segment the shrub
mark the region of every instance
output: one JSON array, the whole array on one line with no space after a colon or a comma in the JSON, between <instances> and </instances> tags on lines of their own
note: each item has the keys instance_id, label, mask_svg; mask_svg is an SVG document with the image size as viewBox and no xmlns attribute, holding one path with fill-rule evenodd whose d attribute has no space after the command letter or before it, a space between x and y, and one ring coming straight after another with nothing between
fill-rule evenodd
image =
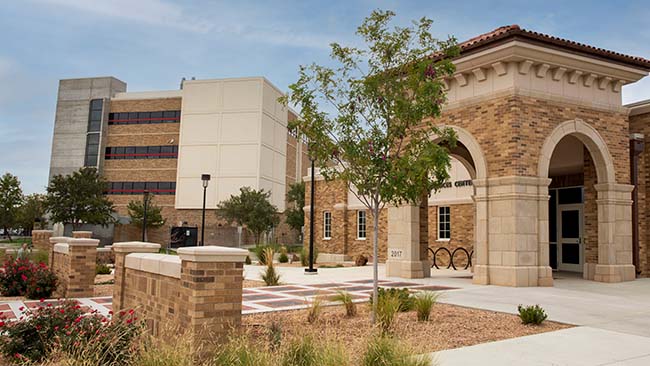
<instances>
[{"instance_id":1,"label":"shrub","mask_svg":"<svg viewBox=\"0 0 650 366\"><path fill-rule=\"evenodd\" d=\"M380 297L377 304L376 311L376 321L383 335L390 332L395 319L397 315L400 310L401 305L401 301L397 293L385 293L384 296Z\"/></svg>"},{"instance_id":2,"label":"shrub","mask_svg":"<svg viewBox=\"0 0 650 366\"><path fill-rule=\"evenodd\" d=\"M303 246L301 250L300 255L301 265L305 267L309 265L309 251L308 247ZM314 247L313 262L315 264L317 263L318 253L318 251L316 247Z\"/></svg>"},{"instance_id":3,"label":"shrub","mask_svg":"<svg viewBox=\"0 0 650 366\"><path fill-rule=\"evenodd\" d=\"M267 249L272 249L275 255L277 245L259 245L255 247L250 250L254 252L258 259L259 264L262 265L267 265L265 253Z\"/></svg>"},{"instance_id":4,"label":"shrub","mask_svg":"<svg viewBox=\"0 0 650 366\"><path fill-rule=\"evenodd\" d=\"M4 296L26 296L31 299L49 298L56 289L58 282L56 277L52 271L43 263L36 264L26 259L19 259L15 260L10 260L6 261L0 273L0 293Z\"/></svg>"},{"instance_id":5,"label":"shrub","mask_svg":"<svg viewBox=\"0 0 650 366\"><path fill-rule=\"evenodd\" d=\"M437 301L439 297L438 293L427 291L418 293L418 294L414 296L414 307L417 313L417 317L418 321L428 321L430 317L430 314L433 306Z\"/></svg>"},{"instance_id":6,"label":"shrub","mask_svg":"<svg viewBox=\"0 0 650 366\"><path fill-rule=\"evenodd\" d=\"M107 275L111 273L111 269L105 264L97 264L96 267L96 274L101 275Z\"/></svg>"},{"instance_id":7,"label":"shrub","mask_svg":"<svg viewBox=\"0 0 650 366\"><path fill-rule=\"evenodd\" d=\"M208 365L205 362L200 363L196 356L199 352L195 349L196 345L192 343L192 338L189 332L178 329L171 329L167 328L163 330L161 335L157 337L147 334L142 337L138 340L140 344L139 351L134 364L138 366L183 366Z\"/></svg>"},{"instance_id":8,"label":"shrub","mask_svg":"<svg viewBox=\"0 0 650 366\"><path fill-rule=\"evenodd\" d=\"M6 359L16 363L38 362L50 357L52 352L62 358L62 365L80 365L83 359L87 365L115 365L124 363L130 354L131 340L138 334L140 327L136 325L133 313L122 313L111 321L95 313L84 316L84 311L75 300L66 300L57 304L41 302L40 306L34 310L28 309L24 318L6 323L0 322L0 351Z\"/></svg>"},{"instance_id":9,"label":"shrub","mask_svg":"<svg viewBox=\"0 0 650 366\"><path fill-rule=\"evenodd\" d=\"M217 366L269 366L277 364L272 362L268 353L258 349L252 345L249 339L243 336L232 338L225 344L219 347L212 363Z\"/></svg>"},{"instance_id":10,"label":"shrub","mask_svg":"<svg viewBox=\"0 0 650 366\"><path fill-rule=\"evenodd\" d=\"M261 254L267 264L266 270L261 276L262 280L265 282L266 286L276 286L280 284L280 275L276 271L272 259L274 255L274 252L272 248L269 247Z\"/></svg>"},{"instance_id":11,"label":"shrub","mask_svg":"<svg viewBox=\"0 0 650 366\"><path fill-rule=\"evenodd\" d=\"M288 263L289 259L287 254L285 253L280 253L279 257L278 259L279 263Z\"/></svg>"},{"instance_id":12,"label":"shrub","mask_svg":"<svg viewBox=\"0 0 650 366\"><path fill-rule=\"evenodd\" d=\"M245 264L247 265L251 265L252 263L250 256L247 255L245 260Z\"/></svg>"},{"instance_id":13,"label":"shrub","mask_svg":"<svg viewBox=\"0 0 650 366\"><path fill-rule=\"evenodd\" d=\"M346 311L346 316L351 317L355 316L357 313L356 305L353 301L353 299L349 292L341 290L339 290L336 295L331 298L332 301L339 301L343 303L345 307Z\"/></svg>"},{"instance_id":14,"label":"shrub","mask_svg":"<svg viewBox=\"0 0 650 366\"><path fill-rule=\"evenodd\" d=\"M364 266L368 263L368 259L366 256L362 255L358 255L355 259L355 266Z\"/></svg>"},{"instance_id":15,"label":"shrub","mask_svg":"<svg viewBox=\"0 0 650 366\"><path fill-rule=\"evenodd\" d=\"M290 343L282 356L281 366L310 366L314 365L325 366L342 366L349 365L349 361L346 356L346 353L338 347L328 344L322 344L322 342L316 342L312 337L308 336L296 340Z\"/></svg>"},{"instance_id":16,"label":"shrub","mask_svg":"<svg viewBox=\"0 0 650 366\"><path fill-rule=\"evenodd\" d=\"M384 336L372 338L368 343L367 348L363 356L362 363L363 366L374 366L378 365L387 366L429 366L434 363L430 355L416 355L410 350L393 338Z\"/></svg>"},{"instance_id":17,"label":"shrub","mask_svg":"<svg viewBox=\"0 0 650 366\"><path fill-rule=\"evenodd\" d=\"M545 310L538 305L530 306L525 306L519 305L518 308L519 316L523 324L530 324L539 325L549 317L545 314Z\"/></svg>"},{"instance_id":18,"label":"shrub","mask_svg":"<svg viewBox=\"0 0 650 366\"><path fill-rule=\"evenodd\" d=\"M414 306L414 300L408 289L404 288L400 289L394 288L378 288L378 297L380 301L383 297L388 295L397 297L400 302L399 312L407 312L413 310ZM373 301L372 297L370 299L370 305Z\"/></svg>"},{"instance_id":19,"label":"shrub","mask_svg":"<svg viewBox=\"0 0 650 366\"><path fill-rule=\"evenodd\" d=\"M282 328L280 324L280 323L273 321L269 327L268 329L269 331L269 343L271 350L275 350L279 349L280 346L282 341Z\"/></svg>"},{"instance_id":20,"label":"shrub","mask_svg":"<svg viewBox=\"0 0 650 366\"><path fill-rule=\"evenodd\" d=\"M307 321L311 324L315 322L318 318L322 310L322 298L319 296L317 296L313 298L311 303L309 304L308 311Z\"/></svg>"}]
</instances>

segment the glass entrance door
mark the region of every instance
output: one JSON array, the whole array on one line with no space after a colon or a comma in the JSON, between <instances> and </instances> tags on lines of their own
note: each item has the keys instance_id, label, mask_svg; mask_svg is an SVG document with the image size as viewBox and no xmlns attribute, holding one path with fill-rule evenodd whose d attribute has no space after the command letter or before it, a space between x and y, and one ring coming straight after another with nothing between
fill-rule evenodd
<instances>
[{"instance_id":1,"label":"glass entrance door","mask_svg":"<svg viewBox=\"0 0 650 366\"><path fill-rule=\"evenodd\" d=\"M558 269L568 271L583 272L584 254L583 231L583 204L575 204L573 205L559 205L558 208L558 254L557 259L558 265Z\"/></svg>"}]
</instances>

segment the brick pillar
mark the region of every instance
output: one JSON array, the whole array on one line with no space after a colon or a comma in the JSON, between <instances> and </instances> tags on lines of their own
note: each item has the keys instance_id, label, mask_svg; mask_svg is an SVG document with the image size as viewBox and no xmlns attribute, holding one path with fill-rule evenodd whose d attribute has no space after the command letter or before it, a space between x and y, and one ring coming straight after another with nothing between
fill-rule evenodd
<instances>
[{"instance_id":1,"label":"brick pillar","mask_svg":"<svg viewBox=\"0 0 650 366\"><path fill-rule=\"evenodd\" d=\"M47 249L48 253L48 266L51 268L55 267L54 266L54 246L59 243L67 243L70 238L68 237L50 237L48 241L49 241L49 248Z\"/></svg>"},{"instance_id":2,"label":"brick pillar","mask_svg":"<svg viewBox=\"0 0 650 366\"><path fill-rule=\"evenodd\" d=\"M226 336L229 329L240 326L241 322L243 283L243 265L248 252L242 249L212 246L187 247L178 249L178 254L181 260L181 295L179 299L182 303L181 311L184 312L183 316L189 319L188 327L198 342L206 341L221 340Z\"/></svg>"},{"instance_id":3,"label":"brick pillar","mask_svg":"<svg viewBox=\"0 0 650 366\"><path fill-rule=\"evenodd\" d=\"M68 253L70 266L68 272L68 287L66 293L66 297L92 297L94 294L94 281L96 273L96 265L97 247L99 243L98 239L78 238L73 238L68 240Z\"/></svg>"},{"instance_id":4,"label":"brick pillar","mask_svg":"<svg viewBox=\"0 0 650 366\"><path fill-rule=\"evenodd\" d=\"M119 243L114 243L112 247L115 257L115 269L114 276L113 297L112 306L114 311L122 310L124 301L123 294L124 294L125 278L125 257L131 253L157 253L160 249L160 244L141 242L123 242Z\"/></svg>"},{"instance_id":5,"label":"brick pillar","mask_svg":"<svg viewBox=\"0 0 650 366\"><path fill-rule=\"evenodd\" d=\"M92 238L92 231L73 231L72 233L72 237L75 238Z\"/></svg>"},{"instance_id":6,"label":"brick pillar","mask_svg":"<svg viewBox=\"0 0 650 366\"><path fill-rule=\"evenodd\" d=\"M53 230L32 230L32 243L33 247L37 249L42 251L49 252L50 250L50 245L49 240L53 234Z\"/></svg>"}]
</instances>

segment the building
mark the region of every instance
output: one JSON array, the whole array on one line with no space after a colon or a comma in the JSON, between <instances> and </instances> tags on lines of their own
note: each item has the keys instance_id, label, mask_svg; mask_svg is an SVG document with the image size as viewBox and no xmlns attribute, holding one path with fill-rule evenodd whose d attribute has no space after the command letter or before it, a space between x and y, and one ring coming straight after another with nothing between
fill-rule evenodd
<instances>
[{"instance_id":1,"label":"building","mask_svg":"<svg viewBox=\"0 0 650 366\"><path fill-rule=\"evenodd\" d=\"M460 44L461 54L455 59L456 73L446 81L448 99L436 124L454 129L458 136L458 146L450 152L453 158L450 186L434 194L419 206L388 207L380 213L380 260L385 260L388 275L410 278L429 276L432 250L464 248L472 257L474 283L516 286L552 286L554 269L581 273L585 279L606 282L619 282L650 275L650 230L647 225L650 209L646 200L646 188L650 181L650 152L644 148L645 136L650 136L650 101L626 106L622 105L621 87L644 78L650 70L650 61L523 29L515 25L499 28ZM340 181L327 182L317 175L315 195L316 244L323 256L340 260L372 254L372 221L366 218L369 214ZM456 251L457 264L467 260L462 251Z\"/></svg>"},{"instance_id":2,"label":"building","mask_svg":"<svg viewBox=\"0 0 650 366\"><path fill-rule=\"evenodd\" d=\"M200 230L203 199L201 174L211 174L206 193L206 208L205 243L230 246L249 243L253 240L243 231L241 239L237 228L217 219L214 210L218 203L239 192L239 188L244 186L271 191L271 202L283 213L287 206L285 196L290 184L298 182L306 172L306 148L287 130L287 122L296 115L277 101L283 93L263 77L210 80L184 80L179 90L141 92L127 92L127 84L113 77L60 80L49 178L58 174L68 175L82 167L96 167L109 183L107 192L114 204L121 223L108 228L94 227L93 232L108 242L140 239L141 231L129 223L126 205L131 201L142 200L145 189L154 195L154 203L161 207L166 223L163 227L149 230L149 240L165 244L171 241L194 243ZM279 242L295 243L299 235L282 223L274 234Z\"/></svg>"}]
</instances>

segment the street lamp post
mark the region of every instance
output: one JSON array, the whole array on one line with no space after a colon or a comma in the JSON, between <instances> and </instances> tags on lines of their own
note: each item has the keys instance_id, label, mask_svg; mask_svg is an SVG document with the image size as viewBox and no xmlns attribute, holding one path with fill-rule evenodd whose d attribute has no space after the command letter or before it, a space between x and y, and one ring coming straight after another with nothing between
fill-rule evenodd
<instances>
[{"instance_id":1,"label":"street lamp post","mask_svg":"<svg viewBox=\"0 0 650 366\"><path fill-rule=\"evenodd\" d=\"M149 191L144 189L143 194L143 210L142 231L142 241L144 242L146 241L146 237L147 217L147 211L149 196Z\"/></svg>"},{"instance_id":2,"label":"street lamp post","mask_svg":"<svg viewBox=\"0 0 650 366\"><path fill-rule=\"evenodd\" d=\"M309 250L309 268L305 268L305 274L317 274L317 269L313 268L314 260L314 214L315 210L314 206L315 186L315 160L313 156L310 156L311 164L311 175L310 192L311 190L310 199L310 227Z\"/></svg>"},{"instance_id":3,"label":"street lamp post","mask_svg":"<svg viewBox=\"0 0 650 366\"><path fill-rule=\"evenodd\" d=\"M201 237L200 246L204 246L204 241L205 221L206 199L206 195L208 184L211 178L210 174L202 174L201 179L202 179L203 193L202 219L201 230Z\"/></svg>"}]
</instances>

